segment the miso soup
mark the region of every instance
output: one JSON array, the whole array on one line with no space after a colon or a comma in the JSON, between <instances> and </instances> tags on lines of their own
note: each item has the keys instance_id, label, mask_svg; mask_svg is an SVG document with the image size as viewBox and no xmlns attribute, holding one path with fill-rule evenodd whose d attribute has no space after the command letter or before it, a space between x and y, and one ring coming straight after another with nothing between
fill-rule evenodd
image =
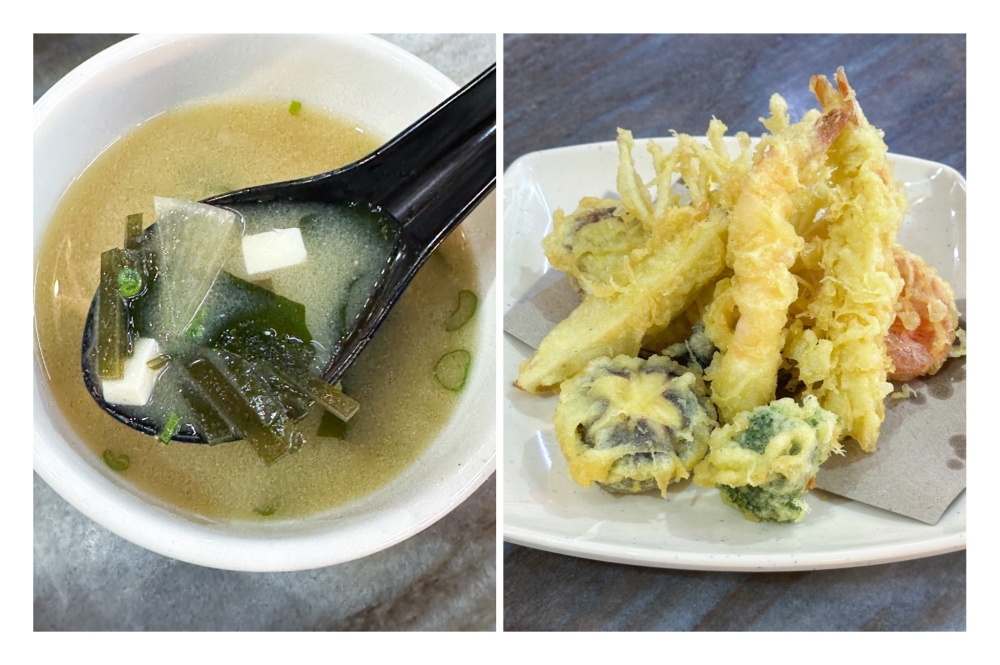
<instances>
[{"instance_id":1,"label":"miso soup","mask_svg":"<svg viewBox=\"0 0 1000 665\"><path fill-rule=\"evenodd\" d=\"M37 257L35 292L37 352L57 406L94 454L139 488L167 502L209 518L274 519L306 515L348 502L387 484L421 454L453 411L460 394L434 373L440 360L467 351L475 363L474 321L456 328L450 322L461 292L475 289L472 256L460 230L453 234L422 269L369 346L342 379L344 392L360 402L360 411L344 425L315 405L295 424L305 436L304 445L276 460L267 460L245 439L213 446L175 442L164 444L111 418L89 396L81 375L81 347L85 321L101 276L101 252L121 245L126 216L138 212L153 221L153 196L196 201L229 190L329 171L373 151L382 141L364 128L306 106L293 116L285 103L231 102L188 107L153 118L105 150L67 190L44 236ZM377 271L383 247L370 239L350 215L323 210L284 209L280 204L244 213L245 234L301 226L311 263L250 275L239 261L226 262L226 279L264 289L305 306L305 318L320 365L336 345L349 315L366 295L357 289L358 276ZM162 421L171 408L162 391L169 389L165 371L153 389L161 391ZM338 248L353 247L348 265L338 262Z\"/></svg>"}]
</instances>

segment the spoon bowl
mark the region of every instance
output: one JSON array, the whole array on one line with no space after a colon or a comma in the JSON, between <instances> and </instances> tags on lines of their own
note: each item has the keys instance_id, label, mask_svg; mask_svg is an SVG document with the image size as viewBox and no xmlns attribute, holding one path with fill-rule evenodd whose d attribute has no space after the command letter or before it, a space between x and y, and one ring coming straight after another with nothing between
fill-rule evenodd
<instances>
[{"instance_id":1,"label":"spoon bowl","mask_svg":"<svg viewBox=\"0 0 1000 665\"><path fill-rule=\"evenodd\" d=\"M335 384L368 343L423 264L446 237L496 186L496 82L494 65L372 154L337 170L297 180L252 187L204 199L205 204L230 209L277 203L315 203L362 206L391 219L397 239L375 288L339 342L326 365L322 378ZM100 380L93 369L98 295L94 295L82 339L82 373L87 390L102 409L121 422L154 437L158 430L152 422L131 415L104 400ZM178 432L172 439L192 443L207 443L199 436Z\"/></svg>"}]
</instances>

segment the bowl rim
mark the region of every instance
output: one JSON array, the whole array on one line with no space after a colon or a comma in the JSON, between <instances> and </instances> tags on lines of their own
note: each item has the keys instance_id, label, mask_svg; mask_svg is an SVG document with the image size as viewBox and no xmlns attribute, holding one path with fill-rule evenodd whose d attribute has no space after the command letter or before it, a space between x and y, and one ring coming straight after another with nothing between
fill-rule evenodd
<instances>
[{"instance_id":1,"label":"bowl rim","mask_svg":"<svg viewBox=\"0 0 1000 665\"><path fill-rule=\"evenodd\" d=\"M496 469L497 416L494 408L491 437L476 452L470 453L465 466L480 465L449 477L462 482L448 491L445 502L440 490L425 502L437 506L430 509L387 510L360 528L350 527L367 538L352 538L346 548L340 530L283 534L280 540L266 537L268 532L253 534L240 533L239 525L260 529L255 521L215 520L179 513L125 480L105 476L77 454L68 438L72 431L54 407L46 406L48 390L36 338L34 344L33 468L43 480L74 508L120 537L159 554L202 566L239 571L270 572L305 570L337 564L367 556L398 543L428 527L462 504ZM180 41L216 37L212 35L136 35L113 45L80 64L46 91L33 106L33 134L37 142L37 129L82 86L154 48ZM345 47L362 51L366 57L383 58L434 88L442 100L459 86L425 61L399 47L371 35L315 35ZM496 271L480 308L490 313L481 319L477 336L481 346L488 347L489 334L495 336ZM412 518L403 528L388 529L378 521L400 516L400 511ZM323 511L313 516L282 521L287 523L305 523L330 511ZM438 439L455 419L454 413L437 435ZM384 486L350 504L384 491ZM235 530L218 529L220 525L238 525ZM224 35L254 39L257 35ZM33 263L37 266L37 241ZM484 450L488 445L492 449L487 457ZM434 448L432 442L422 455Z\"/></svg>"}]
</instances>

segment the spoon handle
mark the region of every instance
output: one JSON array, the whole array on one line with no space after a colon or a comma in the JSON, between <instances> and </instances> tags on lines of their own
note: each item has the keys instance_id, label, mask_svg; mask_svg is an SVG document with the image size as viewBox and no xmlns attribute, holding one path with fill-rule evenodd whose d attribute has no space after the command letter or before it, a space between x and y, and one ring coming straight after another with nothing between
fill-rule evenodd
<instances>
[{"instance_id":1,"label":"spoon handle","mask_svg":"<svg viewBox=\"0 0 1000 665\"><path fill-rule=\"evenodd\" d=\"M370 156L339 172L341 182L353 182L358 189L370 187L370 199L402 224L402 232L395 256L377 296L372 299L328 366L323 378L335 383L376 331L418 270L440 243L496 186L496 77L494 64L461 90ZM364 177L354 181L354 174Z\"/></svg>"},{"instance_id":2,"label":"spoon handle","mask_svg":"<svg viewBox=\"0 0 1000 665\"><path fill-rule=\"evenodd\" d=\"M393 165L395 173L385 173L390 180L384 183L383 209L399 221L415 246L433 249L496 185L496 66L492 65L464 88L386 145L383 150L384 163Z\"/></svg>"},{"instance_id":3,"label":"spoon handle","mask_svg":"<svg viewBox=\"0 0 1000 665\"><path fill-rule=\"evenodd\" d=\"M311 185L322 190L322 197L342 200L351 198L377 205L402 225L406 242L412 247L427 247L427 256L496 185L496 67L495 63L459 91L374 152L344 168L315 178Z\"/></svg>"}]
</instances>

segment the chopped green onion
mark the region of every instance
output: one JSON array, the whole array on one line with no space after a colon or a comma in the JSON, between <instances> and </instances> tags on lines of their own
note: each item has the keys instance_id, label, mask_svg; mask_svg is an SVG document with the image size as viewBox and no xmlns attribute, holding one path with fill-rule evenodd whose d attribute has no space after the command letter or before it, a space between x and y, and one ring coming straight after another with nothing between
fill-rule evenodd
<instances>
[{"instance_id":1,"label":"chopped green onion","mask_svg":"<svg viewBox=\"0 0 1000 665\"><path fill-rule=\"evenodd\" d=\"M439 383L446 389L457 392L464 387L469 367L471 363L471 355L467 350L459 349L447 353L440 358L434 369L435 376Z\"/></svg>"},{"instance_id":2,"label":"chopped green onion","mask_svg":"<svg viewBox=\"0 0 1000 665\"><path fill-rule=\"evenodd\" d=\"M139 249L139 247L143 233L143 215L139 213L137 214L128 215L125 230L125 240L124 245L125 249L132 250Z\"/></svg>"},{"instance_id":3,"label":"chopped green onion","mask_svg":"<svg viewBox=\"0 0 1000 665\"><path fill-rule=\"evenodd\" d=\"M128 455L124 453L116 455L110 450L105 450L102 456L106 464L112 469L120 472L128 469L130 465L130 459Z\"/></svg>"},{"instance_id":4,"label":"chopped green onion","mask_svg":"<svg viewBox=\"0 0 1000 665\"><path fill-rule=\"evenodd\" d=\"M180 417L176 412L172 412L163 428L159 434L158 439L161 443L168 444L179 429L180 423Z\"/></svg>"},{"instance_id":5,"label":"chopped green onion","mask_svg":"<svg viewBox=\"0 0 1000 665\"><path fill-rule=\"evenodd\" d=\"M461 290L458 295L458 303L455 310L451 314L444 324L446 330L450 332L457 330L466 324L472 317L476 310L477 304L477 296L472 291L466 290Z\"/></svg>"},{"instance_id":6,"label":"chopped green onion","mask_svg":"<svg viewBox=\"0 0 1000 665\"><path fill-rule=\"evenodd\" d=\"M268 517L274 515L276 508L272 505L268 505L262 508L255 508L254 511L257 514L264 517Z\"/></svg>"},{"instance_id":7,"label":"chopped green onion","mask_svg":"<svg viewBox=\"0 0 1000 665\"><path fill-rule=\"evenodd\" d=\"M289 113L294 116L298 116L303 104L298 101L292 101L289 107Z\"/></svg>"},{"instance_id":8,"label":"chopped green onion","mask_svg":"<svg viewBox=\"0 0 1000 665\"><path fill-rule=\"evenodd\" d=\"M133 268L126 266L121 269L118 275L119 292L123 298L130 298L138 295L142 287L142 278L140 273Z\"/></svg>"}]
</instances>

